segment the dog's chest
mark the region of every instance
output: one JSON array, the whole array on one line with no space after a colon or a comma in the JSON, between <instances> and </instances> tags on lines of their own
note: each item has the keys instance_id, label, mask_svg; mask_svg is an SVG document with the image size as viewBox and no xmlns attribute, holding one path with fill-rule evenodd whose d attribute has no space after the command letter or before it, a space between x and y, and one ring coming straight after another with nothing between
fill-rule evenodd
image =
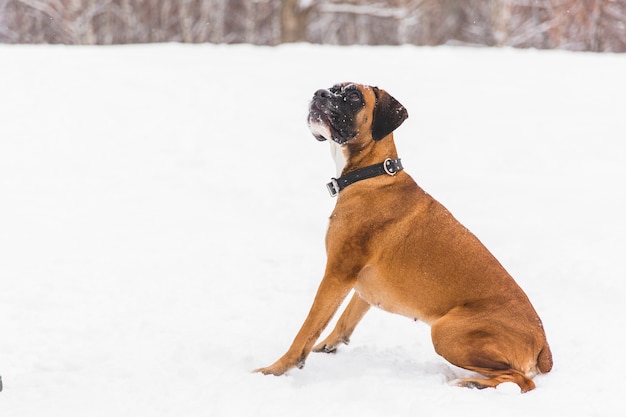
<instances>
[{"instance_id":1,"label":"dog's chest","mask_svg":"<svg viewBox=\"0 0 626 417\"><path fill-rule=\"evenodd\" d=\"M407 294L401 290L402 285L389 277L385 277L378 272L374 266L366 266L359 274L354 288L357 294L371 305L391 313L402 315L415 320L422 320L424 315L417 309L411 294Z\"/></svg>"}]
</instances>

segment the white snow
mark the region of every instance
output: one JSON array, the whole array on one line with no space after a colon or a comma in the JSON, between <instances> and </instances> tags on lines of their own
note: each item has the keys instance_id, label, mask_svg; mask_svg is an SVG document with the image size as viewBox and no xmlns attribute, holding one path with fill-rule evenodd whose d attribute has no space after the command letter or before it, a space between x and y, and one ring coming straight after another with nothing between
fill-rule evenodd
<instances>
[{"instance_id":1,"label":"white snow","mask_svg":"<svg viewBox=\"0 0 626 417\"><path fill-rule=\"evenodd\" d=\"M625 290L626 56L527 50L395 47L248 46L170 45L104 47L2 46L0 52L0 371L5 386L0 396L0 416L282 416L286 415L437 416L624 416L626 411L623 399ZM507 385L494 390L470 390L449 386L446 382L467 374L434 354L427 325L376 310L370 311L351 338L335 355L311 354L304 369L279 377L252 374L250 370L270 364L285 352L306 316L325 266L324 232L333 203L324 185L336 172L326 144L314 140L306 124L307 103L317 89L348 80L379 85L408 107L410 117L395 133L404 168L485 243L524 288L543 320L556 363L552 373L536 377L537 389L523 396Z\"/></svg>"}]
</instances>

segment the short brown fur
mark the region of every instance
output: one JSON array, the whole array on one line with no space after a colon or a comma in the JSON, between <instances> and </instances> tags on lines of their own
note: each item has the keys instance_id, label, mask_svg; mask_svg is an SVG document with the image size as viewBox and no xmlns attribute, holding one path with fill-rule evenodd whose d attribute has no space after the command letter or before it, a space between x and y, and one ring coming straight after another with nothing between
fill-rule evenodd
<instances>
[{"instance_id":1,"label":"short brown fur","mask_svg":"<svg viewBox=\"0 0 626 417\"><path fill-rule=\"evenodd\" d=\"M494 387L503 382L515 382L524 393L536 387L531 378L536 374L549 372L552 366L552 358L541 321L526 295L502 266L474 235L456 220L442 205L421 189L404 170L393 176L380 176L350 185L339 194L336 206L331 216L326 239L327 267L309 314L288 351L272 365L256 370L265 374L281 375L293 367L302 367L309 351L333 352L340 343L347 343L355 327L371 306L429 323L435 351L454 365L482 374L485 378L469 378L456 381L459 386L483 388ZM371 132L375 101L373 88L359 85L366 104L356 118L359 133L344 145L347 162L343 173L398 157L392 134L379 141L372 141ZM352 288L355 293L331 334L324 341L314 344ZM388 94L381 89L377 94Z\"/></svg>"}]
</instances>

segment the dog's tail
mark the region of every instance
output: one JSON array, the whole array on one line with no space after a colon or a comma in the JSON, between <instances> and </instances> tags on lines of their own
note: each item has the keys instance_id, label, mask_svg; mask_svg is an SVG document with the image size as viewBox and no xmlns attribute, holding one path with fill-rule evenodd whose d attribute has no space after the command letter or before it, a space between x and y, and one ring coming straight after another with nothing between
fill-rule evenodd
<instances>
[{"instance_id":1,"label":"dog's tail","mask_svg":"<svg viewBox=\"0 0 626 417\"><path fill-rule=\"evenodd\" d=\"M537 366L539 371L544 374L550 372L553 366L552 354L548 344L545 342L544 346L540 352L537 359Z\"/></svg>"}]
</instances>

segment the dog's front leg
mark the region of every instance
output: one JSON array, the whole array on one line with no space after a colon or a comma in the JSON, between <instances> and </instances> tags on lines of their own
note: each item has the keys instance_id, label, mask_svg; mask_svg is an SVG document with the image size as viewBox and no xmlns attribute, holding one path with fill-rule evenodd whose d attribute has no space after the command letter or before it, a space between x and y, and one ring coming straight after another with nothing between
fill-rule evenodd
<instances>
[{"instance_id":1,"label":"dog's front leg","mask_svg":"<svg viewBox=\"0 0 626 417\"><path fill-rule=\"evenodd\" d=\"M273 364L267 367L254 370L265 374L282 375L291 368L295 367L302 368L306 358L310 352L312 347L339 307L351 289L353 282L327 274L323 279L319 287L311 309L306 319L287 352L278 360Z\"/></svg>"},{"instance_id":2,"label":"dog's front leg","mask_svg":"<svg viewBox=\"0 0 626 417\"><path fill-rule=\"evenodd\" d=\"M370 305L365 301L355 292L350 302L341 316L333 330L326 339L313 347L313 352L319 352L332 353L336 352L337 346L342 343L348 344L351 336L356 326L370 308Z\"/></svg>"}]
</instances>

